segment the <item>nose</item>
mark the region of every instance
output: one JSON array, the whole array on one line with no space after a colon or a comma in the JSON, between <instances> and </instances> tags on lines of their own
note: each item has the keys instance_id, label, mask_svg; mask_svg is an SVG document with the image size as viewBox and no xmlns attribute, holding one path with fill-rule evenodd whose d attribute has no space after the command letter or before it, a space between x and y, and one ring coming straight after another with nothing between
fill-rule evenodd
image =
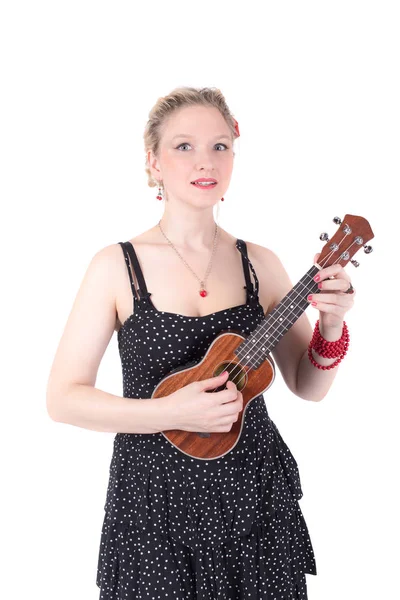
<instances>
[{"instance_id":1,"label":"nose","mask_svg":"<svg viewBox=\"0 0 400 600\"><path fill-rule=\"evenodd\" d=\"M214 171L214 160L213 151L208 149L200 150L199 151L196 156L196 168L199 170Z\"/></svg>"}]
</instances>

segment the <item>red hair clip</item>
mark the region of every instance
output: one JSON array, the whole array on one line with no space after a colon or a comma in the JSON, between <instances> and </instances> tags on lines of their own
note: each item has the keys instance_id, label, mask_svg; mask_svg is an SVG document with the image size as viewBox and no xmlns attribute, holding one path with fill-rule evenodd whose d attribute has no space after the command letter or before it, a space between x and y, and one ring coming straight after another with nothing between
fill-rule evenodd
<instances>
[{"instance_id":1,"label":"red hair clip","mask_svg":"<svg viewBox=\"0 0 400 600\"><path fill-rule=\"evenodd\" d=\"M236 137L239 137L240 135L238 124L238 123L236 119L232 117L234 122L235 126Z\"/></svg>"}]
</instances>

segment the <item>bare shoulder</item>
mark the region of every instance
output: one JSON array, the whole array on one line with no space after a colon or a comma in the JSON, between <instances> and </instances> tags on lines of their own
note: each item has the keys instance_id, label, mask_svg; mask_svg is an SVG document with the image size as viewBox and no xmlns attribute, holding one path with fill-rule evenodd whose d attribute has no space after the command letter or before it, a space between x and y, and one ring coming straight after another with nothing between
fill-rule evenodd
<instances>
[{"instance_id":1,"label":"bare shoulder","mask_svg":"<svg viewBox=\"0 0 400 600\"><path fill-rule=\"evenodd\" d=\"M94 254L89 267L95 274L96 271L98 276L103 282L107 282L107 287L115 300L117 296L119 287L124 283L127 278L127 271L122 247L120 243L113 243L100 249Z\"/></svg>"},{"instance_id":2,"label":"bare shoulder","mask_svg":"<svg viewBox=\"0 0 400 600\"><path fill-rule=\"evenodd\" d=\"M97 267L98 269L103 270L106 275L112 275L116 267L120 265L121 261L122 251L121 245L118 243L112 243L112 244L105 246L100 249L94 254L92 258L91 263Z\"/></svg>"},{"instance_id":3,"label":"bare shoulder","mask_svg":"<svg viewBox=\"0 0 400 600\"><path fill-rule=\"evenodd\" d=\"M249 257L256 271L259 281L259 291L260 301L266 312L270 312L287 293L293 287L287 272L278 256L272 249L253 242L246 242Z\"/></svg>"},{"instance_id":4,"label":"bare shoulder","mask_svg":"<svg viewBox=\"0 0 400 600\"><path fill-rule=\"evenodd\" d=\"M264 266L268 268L274 269L279 268L278 263L282 264L279 258L275 252L268 247L263 246L250 241L246 243L248 250L249 255L252 254L253 258L257 261L261 261Z\"/></svg>"}]
</instances>

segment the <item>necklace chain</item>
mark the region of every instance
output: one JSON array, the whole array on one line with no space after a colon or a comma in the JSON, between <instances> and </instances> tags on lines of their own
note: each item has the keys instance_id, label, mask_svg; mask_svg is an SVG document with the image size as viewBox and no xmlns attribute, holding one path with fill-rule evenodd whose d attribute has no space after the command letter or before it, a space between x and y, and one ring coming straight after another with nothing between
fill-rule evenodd
<instances>
[{"instance_id":1,"label":"necklace chain","mask_svg":"<svg viewBox=\"0 0 400 600\"><path fill-rule=\"evenodd\" d=\"M205 288L205 282L211 270L212 262L215 251L216 251L217 241L218 226L216 223L213 243L213 247L210 260L203 280L200 279L190 266L185 260L173 244L166 235L162 229L161 224L161 218L158 225L162 233L171 247L172 247L181 259L190 270L200 283L201 288L199 293L203 297L207 295Z\"/></svg>"}]
</instances>

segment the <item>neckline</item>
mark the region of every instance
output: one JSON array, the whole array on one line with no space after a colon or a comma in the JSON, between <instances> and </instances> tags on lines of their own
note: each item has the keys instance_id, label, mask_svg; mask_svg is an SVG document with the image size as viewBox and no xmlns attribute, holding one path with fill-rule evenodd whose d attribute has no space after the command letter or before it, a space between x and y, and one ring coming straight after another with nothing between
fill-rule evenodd
<instances>
[{"instance_id":1,"label":"neckline","mask_svg":"<svg viewBox=\"0 0 400 600\"><path fill-rule=\"evenodd\" d=\"M240 238L236 238L235 246L241 255L246 284L244 287L246 290L246 302L237 305L224 308L217 311L200 316L193 316L167 311L158 310L150 297L153 294L147 290L146 283L132 243L128 242L133 251L133 258L137 268L138 276L141 280L142 292L139 291L139 298L133 293L134 301L134 310L125 320L121 325L117 333L118 336L134 318L140 311L142 306L145 305L150 312L155 314L169 316L190 321L197 321L200 319L208 319L225 312L247 307L254 307L258 310L261 310L264 316L264 310L259 300L258 293L254 295L254 287L250 279L249 268L245 263L251 264L247 256L247 250L244 255L242 251L243 244L246 249L246 243ZM256 281L256 276L253 267L251 267ZM249 289L249 284L251 287L251 292Z\"/></svg>"},{"instance_id":2,"label":"neckline","mask_svg":"<svg viewBox=\"0 0 400 600\"><path fill-rule=\"evenodd\" d=\"M258 311L260 308L263 310L258 298L256 303L252 304L247 301L244 303L238 305L225 308L219 310L202 316L196 316L184 315L180 313L176 313L167 311L158 310L154 305L148 297L148 301L152 306L147 305L148 309L151 313L155 313L161 315L171 316L190 321L196 321L200 319L207 319L214 316L218 315L224 312L235 310L246 307L255 307ZM117 333L118 336L128 325L140 312L140 310L137 310L130 314L121 326ZM139 306L138 304L135 305Z\"/></svg>"},{"instance_id":3,"label":"neckline","mask_svg":"<svg viewBox=\"0 0 400 600\"><path fill-rule=\"evenodd\" d=\"M134 298L139 294L139 301L144 298L148 299L154 309L157 310L149 298L152 292L148 292L146 283L141 266L136 253L134 246L131 241L124 242L126 243L120 242L123 247L127 246L130 257L129 259L125 256L130 277L132 290ZM245 286L247 294L253 295L255 291L254 284L256 287L256 293L258 296L258 280L253 266L248 258L246 242L240 238L236 238L235 245L241 256L242 262L242 266L246 285ZM128 260L134 263L134 267L138 281L138 289L135 288L132 277L131 270L128 263ZM255 284L252 283L249 268L250 266L255 280ZM249 302L248 295L245 302ZM178 313L169 313L173 315ZM124 249L124 254L127 252Z\"/></svg>"}]
</instances>

